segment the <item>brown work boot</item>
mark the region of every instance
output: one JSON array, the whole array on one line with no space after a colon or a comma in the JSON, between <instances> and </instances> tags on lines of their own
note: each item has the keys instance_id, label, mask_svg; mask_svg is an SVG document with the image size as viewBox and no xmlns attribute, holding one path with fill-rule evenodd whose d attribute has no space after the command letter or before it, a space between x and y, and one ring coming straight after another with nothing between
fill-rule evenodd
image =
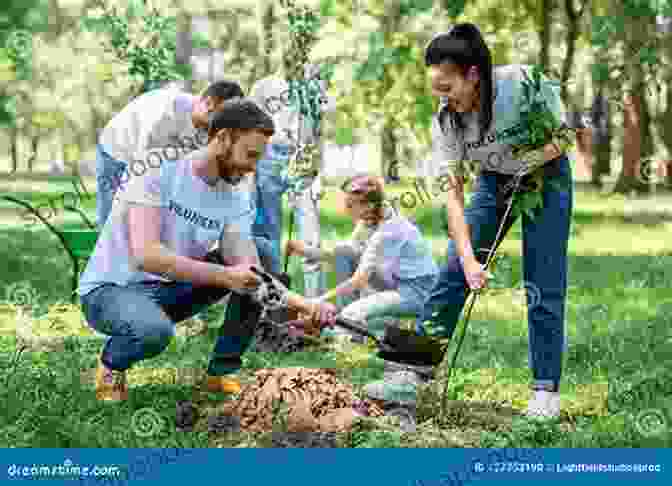
<instances>
[{"instance_id":1,"label":"brown work boot","mask_svg":"<svg viewBox=\"0 0 672 486\"><path fill-rule=\"evenodd\" d=\"M107 368L99 359L98 367L96 371L95 387L96 389L96 399L103 401L112 401L116 402L128 400L128 389L125 371L118 371Z\"/></svg>"},{"instance_id":2,"label":"brown work boot","mask_svg":"<svg viewBox=\"0 0 672 486\"><path fill-rule=\"evenodd\" d=\"M239 381L231 375L217 376L212 376L208 375L206 385L207 391L214 393L237 394L241 392L241 385Z\"/></svg>"}]
</instances>

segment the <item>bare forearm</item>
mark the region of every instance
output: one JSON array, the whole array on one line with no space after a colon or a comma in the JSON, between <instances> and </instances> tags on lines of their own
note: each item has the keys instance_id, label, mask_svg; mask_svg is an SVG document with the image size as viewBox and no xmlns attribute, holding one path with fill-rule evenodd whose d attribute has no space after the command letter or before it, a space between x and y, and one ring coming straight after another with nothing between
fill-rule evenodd
<instances>
[{"instance_id":1,"label":"bare forearm","mask_svg":"<svg viewBox=\"0 0 672 486\"><path fill-rule=\"evenodd\" d=\"M225 266L200 261L190 258L177 255L171 252L161 245L157 245L145 250L138 260L138 265L143 271L163 276L173 280L190 282L197 286L208 286L229 288L228 271Z\"/></svg>"},{"instance_id":2,"label":"bare forearm","mask_svg":"<svg viewBox=\"0 0 672 486\"><path fill-rule=\"evenodd\" d=\"M454 189L446 193L446 206L448 225L450 234L455 241L457 251L459 256L465 259L474 258L474 255L470 239L469 230L464 218L464 197L463 180L455 178L453 185Z\"/></svg>"},{"instance_id":3,"label":"bare forearm","mask_svg":"<svg viewBox=\"0 0 672 486\"><path fill-rule=\"evenodd\" d=\"M321 298L321 300L326 301L332 301L339 297L350 295L354 292L357 288L350 279L324 294Z\"/></svg>"},{"instance_id":4,"label":"bare forearm","mask_svg":"<svg viewBox=\"0 0 672 486\"><path fill-rule=\"evenodd\" d=\"M357 290L364 288L368 282L368 273L361 273L357 272L353 277L342 283L330 291L324 294L320 299L324 301L332 301L336 298L350 295Z\"/></svg>"}]
</instances>

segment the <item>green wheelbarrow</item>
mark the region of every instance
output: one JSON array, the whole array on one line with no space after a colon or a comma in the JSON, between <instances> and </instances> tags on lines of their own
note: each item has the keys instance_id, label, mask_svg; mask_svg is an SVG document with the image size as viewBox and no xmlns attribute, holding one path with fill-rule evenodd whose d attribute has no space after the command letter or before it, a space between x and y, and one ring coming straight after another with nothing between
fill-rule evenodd
<instances>
[{"instance_id":1,"label":"green wheelbarrow","mask_svg":"<svg viewBox=\"0 0 672 486\"><path fill-rule=\"evenodd\" d=\"M72 266L72 292L70 297L72 304L76 302L76 291L83 262L85 262L90 257L94 250L98 239L99 233L95 226L82 210L74 206L64 205L64 209L78 214L85 224L86 228L57 228L39 213L36 208L27 201L12 196L2 195L0 198L9 201L26 209L56 236L71 260Z\"/></svg>"}]
</instances>

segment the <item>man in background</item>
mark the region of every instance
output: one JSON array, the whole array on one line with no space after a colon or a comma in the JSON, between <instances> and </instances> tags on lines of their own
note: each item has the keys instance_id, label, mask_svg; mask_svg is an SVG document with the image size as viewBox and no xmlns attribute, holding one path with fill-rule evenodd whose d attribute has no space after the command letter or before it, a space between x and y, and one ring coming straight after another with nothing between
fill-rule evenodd
<instances>
[{"instance_id":1,"label":"man in background","mask_svg":"<svg viewBox=\"0 0 672 486\"><path fill-rule=\"evenodd\" d=\"M289 84L286 79L284 66L277 73L256 82L249 94L273 120L276 130L269 143L265 154L257 164L256 179L256 195L257 215L254 226L254 235L270 242L272 246L272 272L281 273L280 250L283 230L282 217L282 196L289 192L290 207L294 212L299 240L310 246L320 246L320 226L319 217L320 167L313 167L298 173L290 172L290 160L307 144L321 144L320 125L306 118L290 100ZM303 266L306 297L315 298L326 292L326 278L317 259L305 258ZM318 68L314 65L307 65L304 77L318 87L320 111L325 113L335 111L335 99L326 96L326 82L318 78Z\"/></svg>"},{"instance_id":2,"label":"man in background","mask_svg":"<svg viewBox=\"0 0 672 486\"><path fill-rule=\"evenodd\" d=\"M219 109L224 101L236 97L245 96L237 82L223 80L210 85L199 97L172 87L155 90L145 93L134 99L108 123L101 133L96 152L97 202L97 225L101 230L112 208L112 202L127 167L135 161L143 161L150 149L163 149L175 155L163 158L175 159L179 157L174 151L189 152L206 144L209 115Z\"/></svg>"}]
</instances>

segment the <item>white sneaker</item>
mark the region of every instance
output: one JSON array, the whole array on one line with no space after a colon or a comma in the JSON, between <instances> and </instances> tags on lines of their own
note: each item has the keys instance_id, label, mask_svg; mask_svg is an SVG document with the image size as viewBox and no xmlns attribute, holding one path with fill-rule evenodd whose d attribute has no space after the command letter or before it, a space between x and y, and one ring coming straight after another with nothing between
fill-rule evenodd
<instances>
[{"instance_id":1,"label":"white sneaker","mask_svg":"<svg viewBox=\"0 0 672 486\"><path fill-rule=\"evenodd\" d=\"M526 414L528 417L539 418L557 418L560 414L560 396L559 392L552 392L544 390L537 390L528 404L528 408Z\"/></svg>"}]
</instances>

